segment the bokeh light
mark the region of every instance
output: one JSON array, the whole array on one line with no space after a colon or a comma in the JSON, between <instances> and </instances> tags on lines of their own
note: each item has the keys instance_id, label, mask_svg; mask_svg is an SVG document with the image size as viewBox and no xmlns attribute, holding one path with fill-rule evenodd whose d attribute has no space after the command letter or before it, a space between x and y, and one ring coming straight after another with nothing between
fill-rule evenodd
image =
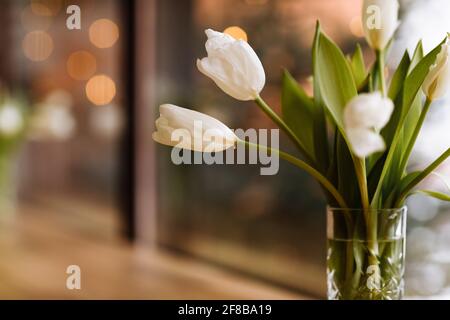
<instances>
[{"instance_id":1,"label":"bokeh light","mask_svg":"<svg viewBox=\"0 0 450 320\"><path fill-rule=\"evenodd\" d=\"M364 32L362 24L362 20L360 16L356 16L350 20L349 27L350 30L353 35L357 37L364 37Z\"/></svg>"},{"instance_id":2,"label":"bokeh light","mask_svg":"<svg viewBox=\"0 0 450 320\"><path fill-rule=\"evenodd\" d=\"M114 81L109 77L105 75L96 75L90 79L86 85L86 96L93 104L98 105L106 105L110 103L114 98L116 94L116 86Z\"/></svg>"},{"instance_id":3,"label":"bokeh light","mask_svg":"<svg viewBox=\"0 0 450 320\"><path fill-rule=\"evenodd\" d=\"M28 31L43 30L48 30L51 24L51 19L52 18L47 15L36 15L33 10L31 6L26 6L23 10L21 14L21 22L24 29Z\"/></svg>"},{"instance_id":4,"label":"bokeh light","mask_svg":"<svg viewBox=\"0 0 450 320\"><path fill-rule=\"evenodd\" d=\"M119 29L117 25L112 21L108 19L99 19L92 24L89 29L89 36L90 40L96 47L101 48L109 48L113 46L117 41L119 37Z\"/></svg>"},{"instance_id":5,"label":"bokeh light","mask_svg":"<svg viewBox=\"0 0 450 320\"><path fill-rule=\"evenodd\" d=\"M51 54L53 50L53 41L50 35L44 31L32 31L27 34L24 39L22 44L24 53L27 58L33 61L37 62L46 60Z\"/></svg>"},{"instance_id":6,"label":"bokeh light","mask_svg":"<svg viewBox=\"0 0 450 320\"><path fill-rule=\"evenodd\" d=\"M42 16L55 16L60 11L62 4L61 0L31 0L31 8L34 14Z\"/></svg>"},{"instance_id":7,"label":"bokeh light","mask_svg":"<svg viewBox=\"0 0 450 320\"><path fill-rule=\"evenodd\" d=\"M94 55L87 51L78 51L71 54L68 59L67 64L67 71L69 75L73 78L77 80L86 80L90 78L96 71L97 67L97 63L96 59Z\"/></svg>"},{"instance_id":8,"label":"bokeh light","mask_svg":"<svg viewBox=\"0 0 450 320\"><path fill-rule=\"evenodd\" d=\"M237 26L230 26L223 31L227 34L238 40L243 40L247 42L248 41L248 37L246 32L241 28Z\"/></svg>"}]
</instances>

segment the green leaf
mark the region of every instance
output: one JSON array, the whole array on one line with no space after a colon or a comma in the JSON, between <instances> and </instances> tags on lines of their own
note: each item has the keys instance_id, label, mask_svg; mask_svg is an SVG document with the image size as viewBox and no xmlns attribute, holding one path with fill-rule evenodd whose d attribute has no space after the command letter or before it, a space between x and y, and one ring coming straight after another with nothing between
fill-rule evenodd
<instances>
[{"instance_id":1,"label":"green leaf","mask_svg":"<svg viewBox=\"0 0 450 320\"><path fill-rule=\"evenodd\" d=\"M319 100L324 107L332 122L336 126L338 135L336 155L337 157L338 189L342 192L345 199L351 204L355 203L358 195L359 188L355 187L356 173L353 167L356 160L349 150L344 128L343 115L345 107L350 100L357 95L357 90L350 66L341 50L325 35L321 31L318 25L316 32L313 51L314 72L315 84L315 98Z\"/></svg>"},{"instance_id":2,"label":"green leaf","mask_svg":"<svg viewBox=\"0 0 450 320\"><path fill-rule=\"evenodd\" d=\"M318 163L324 173L331 170L331 161L329 155L329 146L327 132L327 121L325 111L324 103L317 77L314 76L314 102L315 106L314 121L315 121L314 128L314 144L317 164ZM317 22L315 35L313 45L312 52L313 70L315 75L317 74L319 66L318 65L317 53L319 49L319 40L321 32L319 21Z\"/></svg>"},{"instance_id":3,"label":"green leaf","mask_svg":"<svg viewBox=\"0 0 450 320\"><path fill-rule=\"evenodd\" d=\"M428 190L419 190L413 193L420 193L425 195L430 196L439 200L450 202L450 195L434 191Z\"/></svg>"},{"instance_id":4,"label":"green leaf","mask_svg":"<svg viewBox=\"0 0 450 320\"><path fill-rule=\"evenodd\" d=\"M408 175L407 177L411 176L408 183L403 186L404 183L402 183L402 188L398 197L397 204L403 202L407 195L418 185L427 177L438 167L448 158L450 157L450 147L439 157L422 171L415 173L413 177L412 174Z\"/></svg>"},{"instance_id":5,"label":"green leaf","mask_svg":"<svg viewBox=\"0 0 450 320\"><path fill-rule=\"evenodd\" d=\"M405 81L403 93L403 101L402 114L401 121L405 117L416 96L422 86L425 79L429 72L430 68L435 62L437 56L441 50L441 47L445 40L434 49L422 59L410 73L407 77Z\"/></svg>"},{"instance_id":6,"label":"green leaf","mask_svg":"<svg viewBox=\"0 0 450 320\"><path fill-rule=\"evenodd\" d=\"M348 146L345 141L344 137L337 131L337 150L336 154L337 160L338 182L338 189L341 194L344 198L347 204L354 208L357 208L361 206L358 183L355 171L353 167L353 162L351 153Z\"/></svg>"},{"instance_id":7,"label":"green leaf","mask_svg":"<svg viewBox=\"0 0 450 320\"><path fill-rule=\"evenodd\" d=\"M420 40L417 45L414 52L408 72L409 75L411 71L412 71L423 58L424 56L423 45L422 40Z\"/></svg>"},{"instance_id":8,"label":"green leaf","mask_svg":"<svg viewBox=\"0 0 450 320\"><path fill-rule=\"evenodd\" d=\"M408 71L411 65L411 61L409 55L407 51L406 50L403 56L403 57L392 78L389 89L388 96L391 100L395 101L400 93L403 86L404 81L408 73Z\"/></svg>"},{"instance_id":9,"label":"green leaf","mask_svg":"<svg viewBox=\"0 0 450 320\"><path fill-rule=\"evenodd\" d=\"M306 151L311 158L315 159L314 142L314 103L312 100L297 83L295 79L285 70L282 77L282 117L287 124L302 143Z\"/></svg>"},{"instance_id":10,"label":"green leaf","mask_svg":"<svg viewBox=\"0 0 450 320\"><path fill-rule=\"evenodd\" d=\"M379 205L382 197L382 193L392 192L392 184L386 184L385 178L390 175L394 175L398 176L398 153L397 144L403 144L402 140L404 135L403 130L405 119L428 73L431 66L435 61L437 56L441 49L441 43L435 49L422 59L406 78L403 89L401 109L400 117L396 123L396 130L391 143L386 160L376 191L372 200L373 205ZM392 177L387 180L393 181Z\"/></svg>"},{"instance_id":11,"label":"green leaf","mask_svg":"<svg viewBox=\"0 0 450 320\"><path fill-rule=\"evenodd\" d=\"M357 95L357 89L349 66L342 51L327 37L323 33L319 33L318 38L318 47L315 53L315 75L325 107L335 123L338 127L343 135L345 136L343 120L343 115L345 106L351 99Z\"/></svg>"},{"instance_id":12,"label":"green leaf","mask_svg":"<svg viewBox=\"0 0 450 320\"><path fill-rule=\"evenodd\" d=\"M352 73L356 84L358 88L363 85L364 82L367 78L367 72L361 47L358 42L355 52L349 61L350 63Z\"/></svg>"}]
</instances>

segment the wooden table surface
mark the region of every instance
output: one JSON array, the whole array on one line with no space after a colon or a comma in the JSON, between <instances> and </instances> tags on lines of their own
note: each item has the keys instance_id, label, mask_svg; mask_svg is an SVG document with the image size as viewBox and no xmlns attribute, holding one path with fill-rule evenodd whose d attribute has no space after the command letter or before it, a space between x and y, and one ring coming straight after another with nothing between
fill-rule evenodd
<instances>
[{"instance_id":1,"label":"wooden table surface","mask_svg":"<svg viewBox=\"0 0 450 320\"><path fill-rule=\"evenodd\" d=\"M0 214L0 299L302 299L301 295L232 273L227 270L206 264L194 259L138 245L132 245L120 239L118 229L117 212L108 207L67 197L42 197L37 201L22 202L15 214ZM81 269L81 290L70 290L66 288L66 268L70 265L79 265Z\"/></svg>"}]
</instances>

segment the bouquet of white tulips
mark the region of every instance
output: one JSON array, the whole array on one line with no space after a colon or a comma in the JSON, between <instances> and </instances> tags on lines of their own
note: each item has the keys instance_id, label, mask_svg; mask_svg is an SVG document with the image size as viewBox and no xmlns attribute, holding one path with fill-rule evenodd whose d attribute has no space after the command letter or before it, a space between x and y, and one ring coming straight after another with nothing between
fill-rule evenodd
<instances>
[{"instance_id":1,"label":"bouquet of white tulips","mask_svg":"<svg viewBox=\"0 0 450 320\"><path fill-rule=\"evenodd\" d=\"M356 299L369 299L400 298L403 291L391 285L402 286L403 262L402 243L384 243L386 233L392 227L391 222L378 220L377 215L380 210L396 210L403 207L408 196L418 191L442 200L450 201L450 195L430 190L419 190L420 183L450 156L450 148L422 171L408 172L408 161L428 111L433 102L447 93L450 84L449 35L433 50L425 55L420 41L412 57L407 51L388 82L385 72L385 57L398 24L398 2L393 0L365 0L363 10L363 23L368 43L375 51L376 61L368 68L360 47L350 56L345 56L338 46L322 31L318 22L312 48L313 82L314 95L310 97L286 70L283 74L282 87L282 114L278 115L260 96L265 83L264 69L256 54L247 42L213 30L207 30L206 57L196 62L199 70L214 81L225 93L239 100L252 100L285 132L299 151L299 157L263 146L254 145L238 138L224 124L203 114L171 105L161 106L154 139L160 143L173 146L178 145L172 134L179 127L192 133L194 120L204 121L217 133L215 137L183 145L187 149L206 152L218 152L242 143L249 148L265 148L311 174L321 185L330 208L340 208L345 221L343 232L348 240L345 246L329 246L340 256L329 258L329 277L334 277L329 291L334 291L333 298ZM359 210L360 218L352 214L355 209ZM336 221L332 228L339 228Z\"/></svg>"}]
</instances>

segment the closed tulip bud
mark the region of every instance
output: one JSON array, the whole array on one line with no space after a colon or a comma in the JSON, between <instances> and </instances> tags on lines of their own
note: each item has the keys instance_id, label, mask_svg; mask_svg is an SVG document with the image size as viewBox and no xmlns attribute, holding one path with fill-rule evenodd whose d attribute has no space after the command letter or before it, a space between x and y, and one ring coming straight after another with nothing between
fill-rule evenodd
<instances>
[{"instance_id":1,"label":"closed tulip bud","mask_svg":"<svg viewBox=\"0 0 450 320\"><path fill-rule=\"evenodd\" d=\"M238 100L246 101L249 100L255 100L259 95L265 84L265 73L261 62L251 46L245 40L238 40L229 35L209 29L205 31L208 38L205 45L208 56L202 59L197 60L197 66L200 71L214 81L224 92Z\"/></svg>"},{"instance_id":2,"label":"closed tulip bud","mask_svg":"<svg viewBox=\"0 0 450 320\"><path fill-rule=\"evenodd\" d=\"M156 127L157 131L153 133L153 139L157 142L162 144L190 150L202 152L219 152L235 146L237 141L237 137L231 129L218 120L205 114L195 111L168 104L159 106L160 116L156 121Z\"/></svg>"},{"instance_id":3,"label":"closed tulip bud","mask_svg":"<svg viewBox=\"0 0 450 320\"><path fill-rule=\"evenodd\" d=\"M398 18L399 4L397 0L364 0L362 16L363 16L363 27L367 41L372 48L378 50L383 50L389 41L393 36L399 24Z\"/></svg>"},{"instance_id":4,"label":"closed tulip bud","mask_svg":"<svg viewBox=\"0 0 450 320\"><path fill-rule=\"evenodd\" d=\"M360 158L364 158L376 152L385 150L385 144L379 132L389 121L394 109L394 104L390 99L383 97L380 91L368 94L362 94L352 99L347 105L344 111L344 122L346 134L351 146L352 151Z\"/></svg>"},{"instance_id":5,"label":"closed tulip bud","mask_svg":"<svg viewBox=\"0 0 450 320\"><path fill-rule=\"evenodd\" d=\"M441 98L449 91L450 87L450 63L449 59L450 47L450 41L449 39L443 44L440 52L437 56L435 64L430 67L430 70L423 84L423 90L427 98L431 101Z\"/></svg>"}]
</instances>

